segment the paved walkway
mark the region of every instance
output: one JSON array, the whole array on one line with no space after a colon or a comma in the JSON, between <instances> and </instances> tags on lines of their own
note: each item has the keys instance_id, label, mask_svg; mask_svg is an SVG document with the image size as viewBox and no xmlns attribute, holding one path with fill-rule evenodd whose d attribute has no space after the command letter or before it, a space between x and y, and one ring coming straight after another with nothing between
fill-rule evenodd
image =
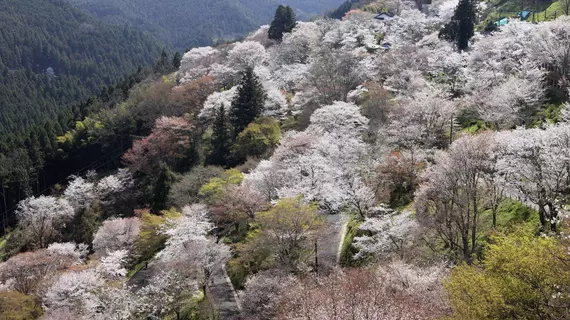
<instances>
[{"instance_id":1,"label":"paved walkway","mask_svg":"<svg viewBox=\"0 0 570 320\"><path fill-rule=\"evenodd\" d=\"M319 274L326 274L338 265L339 248L340 248L339 243L342 241L343 235L342 231L346 221L343 215L339 214L326 216L327 227L324 234L317 243L318 261L318 268Z\"/></svg>"},{"instance_id":2,"label":"paved walkway","mask_svg":"<svg viewBox=\"0 0 570 320\"><path fill-rule=\"evenodd\" d=\"M230 320L239 319L240 312L240 308L237 295L227 275L225 267L220 267L212 276L208 285L208 290L218 313L218 319L223 320Z\"/></svg>"}]
</instances>

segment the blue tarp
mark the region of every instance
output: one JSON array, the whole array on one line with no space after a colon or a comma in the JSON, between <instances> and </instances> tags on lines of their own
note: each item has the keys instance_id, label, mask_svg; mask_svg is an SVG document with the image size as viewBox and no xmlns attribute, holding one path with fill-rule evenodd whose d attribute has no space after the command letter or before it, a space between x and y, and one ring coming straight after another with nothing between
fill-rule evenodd
<instances>
[{"instance_id":1,"label":"blue tarp","mask_svg":"<svg viewBox=\"0 0 570 320\"><path fill-rule=\"evenodd\" d=\"M499 26L503 26L507 24L508 23L508 19L506 18L504 18L500 20L495 22L496 25Z\"/></svg>"},{"instance_id":2,"label":"blue tarp","mask_svg":"<svg viewBox=\"0 0 570 320\"><path fill-rule=\"evenodd\" d=\"M530 14L530 11L521 11L519 14L519 16L521 19L522 20L526 20Z\"/></svg>"}]
</instances>

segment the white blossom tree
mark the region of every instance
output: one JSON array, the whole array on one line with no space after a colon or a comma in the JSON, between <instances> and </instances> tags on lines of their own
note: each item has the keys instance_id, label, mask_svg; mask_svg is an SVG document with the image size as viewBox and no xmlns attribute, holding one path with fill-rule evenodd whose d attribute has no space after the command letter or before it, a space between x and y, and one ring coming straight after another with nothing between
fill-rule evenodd
<instances>
[{"instance_id":1,"label":"white blossom tree","mask_svg":"<svg viewBox=\"0 0 570 320\"><path fill-rule=\"evenodd\" d=\"M74 215L74 209L66 198L58 198L50 196L40 196L38 197L31 197L21 201L18 205L16 213L18 220L18 225L25 233L29 235L30 241L32 246L38 248L45 248L52 242L56 241L61 235L61 231L65 225Z\"/></svg>"},{"instance_id":2,"label":"white blossom tree","mask_svg":"<svg viewBox=\"0 0 570 320\"><path fill-rule=\"evenodd\" d=\"M414 218L411 211L404 211L402 212L390 212L381 216L366 218L362 225L358 229L373 234L370 236L366 235L355 237L353 245L359 250L354 259L360 259L368 255L377 256L384 254L396 253L402 259L406 249L411 245L411 241L416 237L420 229L420 225Z\"/></svg>"},{"instance_id":3,"label":"white blossom tree","mask_svg":"<svg viewBox=\"0 0 570 320\"><path fill-rule=\"evenodd\" d=\"M93 246L94 250L100 255L104 255L117 250L125 250L132 252L134 244L138 236L140 228L140 222L139 218L134 217L130 218L119 218L106 220L94 235Z\"/></svg>"},{"instance_id":4,"label":"white blossom tree","mask_svg":"<svg viewBox=\"0 0 570 320\"><path fill-rule=\"evenodd\" d=\"M264 65L269 57L263 45L258 42L252 41L237 42L229 52L228 50L228 61L230 65L235 66L239 70L245 69L246 67L250 67L254 68L257 66Z\"/></svg>"},{"instance_id":5,"label":"white blossom tree","mask_svg":"<svg viewBox=\"0 0 570 320\"><path fill-rule=\"evenodd\" d=\"M549 126L544 129L520 129L498 133L497 140L499 144L497 169L502 174L508 176L506 192L516 196L521 196L526 202L534 204L538 207L540 219L544 232L556 231L559 207L557 203L561 198L566 189L570 177L567 169L570 164L570 126L566 123L554 126Z\"/></svg>"},{"instance_id":6,"label":"white blossom tree","mask_svg":"<svg viewBox=\"0 0 570 320\"><path fill-rule=\"evenodd\" d=\"M82 209L90 206L92 202L96 197L95 184L81 177L77 176L71 176L71 181L68 185L64 192L65 198L77 209Z\"/></svg>"}]
</instances>

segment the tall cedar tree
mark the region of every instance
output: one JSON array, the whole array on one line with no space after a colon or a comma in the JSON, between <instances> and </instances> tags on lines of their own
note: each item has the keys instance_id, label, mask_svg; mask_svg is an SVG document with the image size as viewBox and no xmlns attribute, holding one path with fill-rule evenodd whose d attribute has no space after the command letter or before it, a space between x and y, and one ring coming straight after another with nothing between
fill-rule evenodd
<instances>
[{"instance_id":1,"label":"tall cedar tree","mask_svg":"<svg viewBox=\"0 0 570 320\"><path fill-rule=\"evenodd\" d=\"M168 195L171 187L174 180L174 176L170 169L165 165L163 164L159 175L156 181L155 186L153 191L154 193L153 198L152 209L151 207L153 213L157 213L162 210L166 209L166 204Z\"/></svg>"},{"instance_id":2,"label":"tall cedar tree","mask_svg":"<svg viewBox=\"0 0 570 320\"><path fill-rule=\"evenodd\" d=\"M213 132L211 142L211 153L207 163L215 165L225 166L230 152L231 137L231 133L229 129L225 108L223 103L220 108L216 113L216 117L213 126Z\"/></svg>"},{"instance_id":3,"label":"tall cedar tree","mask_svg":"<svg viewBox=\"0 0 570 320\"><path fill-rule=\"evenodd\" d=\"M451 21L446 24L439 34L439 38L455 43L456 46L459 51L466 50L468 47L470 38L474 36L474 29L476 18L475 6L474 5L473 0L460 0Z\"/></svg>"},{"instance_id":4,"label":"tall cedar tree","mask_svg":"<svg viewBox=\"0 0 570 320\"><path fill-rule=\"evenodd\" d=\"M269 38L274 40L281 41L283 37L283 33L287 33L291 32L296 25L296 21L295 14L293 10L290 6L285 6L279 5L276 11L274 19L271 24L268 33Z\"/></svg>"},{"instance_id":5,"label":"tall cedar tree","mask_svg":"<svg viewBox=\"0 0 570 320\"><path fill-rule=\"evenodd\" d=\"M232 108L230 111L229 117L233 130L233 134L232 138L234 139L252 122L261 115L266 98L266 94L261 83L251 67L245 69L242 75L242 79L239 86L238 91L232 103Z\"/></svg>"}]
</instances>

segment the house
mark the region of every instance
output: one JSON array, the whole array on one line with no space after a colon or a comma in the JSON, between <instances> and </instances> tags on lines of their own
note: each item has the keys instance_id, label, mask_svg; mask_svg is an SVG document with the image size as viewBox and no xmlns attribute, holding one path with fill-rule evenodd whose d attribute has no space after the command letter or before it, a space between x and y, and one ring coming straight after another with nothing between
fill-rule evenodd
<instances>
[{"instance_id":1,"label":"house","mask_svg":"<svg viewBox=\"0 0 570 320\"><path fill-rule=\"evenodd\" d=\"M388 21L392 19L393 19L394 15L390 13L381 13L377 15L373 18L383 21Z\"/></svg>"},{"instance_id":2,"label":"house","mask_svg":"<svg viewBox=\"0 0 570 320\"><path fill-rule=\"evenodd\" d=\"M517 16L518 17L522 20L524 21L525 20L529 17L530 13L530 11L522 11L518 13Z\"/></svg>"},{"instance_id":3,"label":"house","mask_svg":"<svg viewBox=\"0 0 570 320\"><path fill-rule=\"evenodd\" d=\"M495 22L496 25L499 26L503 26L507 24L508 23L508 19L506 18L502 18L504 19L501 19Z\"/></svg>"}]
</instances>

